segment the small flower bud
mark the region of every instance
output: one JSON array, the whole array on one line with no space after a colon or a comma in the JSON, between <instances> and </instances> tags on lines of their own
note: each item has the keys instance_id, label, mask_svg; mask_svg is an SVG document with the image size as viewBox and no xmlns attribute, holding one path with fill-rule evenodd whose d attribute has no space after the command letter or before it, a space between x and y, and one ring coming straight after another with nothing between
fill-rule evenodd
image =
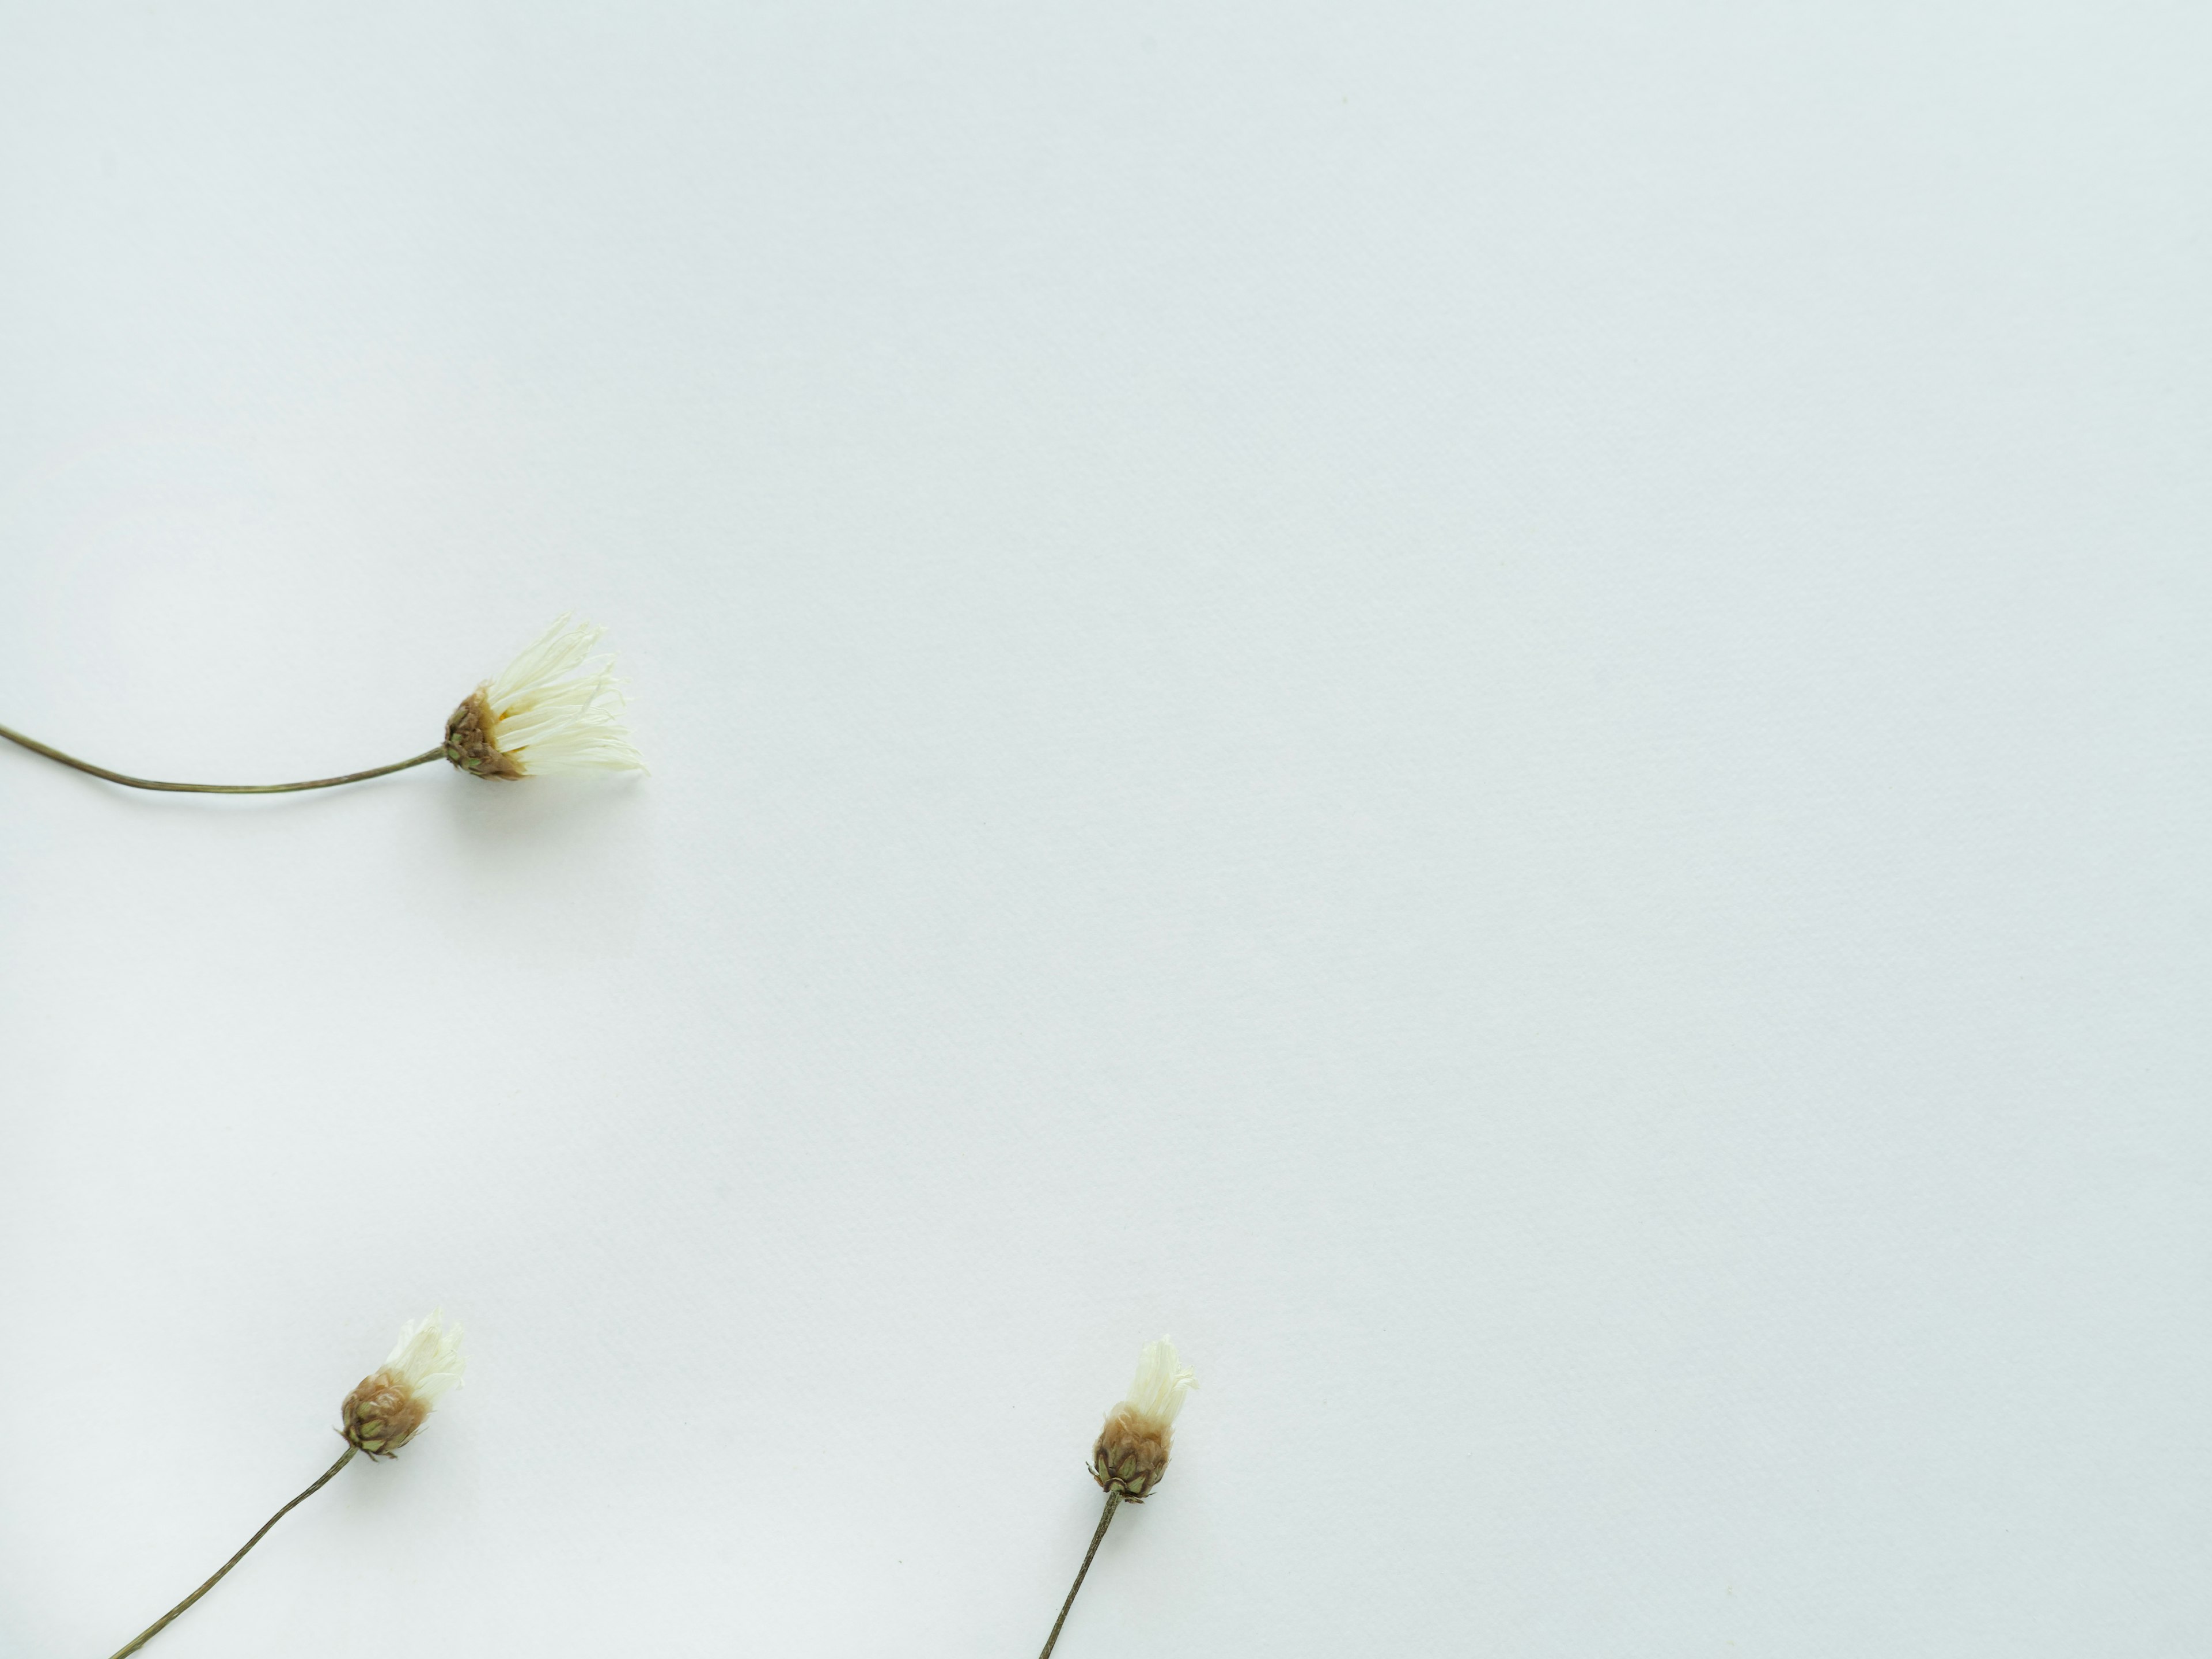
<instances>
[{"instance_id":1,"label":"small flower bud","mask_svg":"<svg viewBox=\"0 0 2212 1659\"><path fill-rule=\"evenodd\" d=\"M404 1327L398 1343L382 1366L362 1381L342 1403L343 1434L351 1445L374 1457L391 1457L418 1432L441 1396L460 1382L466 1364L459 1352L461 1328L441 1328L441 1311L434 1314Z\"/></svg>"},{"instance_id":2,"label":"small flower bud","mask_svg":"<svg viewBox=\"0 0 2212 1659\"><path fill-rule=\"evenodd\" d=\"M563 616L493 679L483 683L459 705L447 722L443 750L454 767L482 778L504 780L586 770L642 770L642 762L620 718L624 701L610 656L587 655L605 630Z\"/></svg>"},{"instance_id":3,"label":"small flower bud","mask_svg":"<svg viewBox=\"0 0 2212 1659\"><path fill-rule=\"evenodd\" d=\"M1170 1340L1164 1337L1145 1346L1128 1397L1110 1410L1094 1447L1091 1472L1100 1487L1132 1503L1141 1503L1160 1483L1169 1462L1173 1424L1195 1378L1191 1369L1181 1365Z\"/></svg>"}]
</instances>

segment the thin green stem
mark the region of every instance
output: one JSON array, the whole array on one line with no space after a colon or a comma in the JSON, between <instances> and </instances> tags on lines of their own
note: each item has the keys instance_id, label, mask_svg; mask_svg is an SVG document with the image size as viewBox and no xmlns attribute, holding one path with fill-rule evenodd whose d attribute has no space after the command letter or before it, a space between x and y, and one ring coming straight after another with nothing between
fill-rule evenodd
<instances>
[{"instance_id":1,"label":"thin green stem","mask_svg":"<svg viewBox=\"0 0 2212 1659\"><path fill-rule=\"evenodd\" d=\"M122 786L151 791L232 794L264 794L319 789L360 781L415 767L445 757L443 746L436 747L405 760L369 769L315 780L268 785L240 786L154 781L122 774L82 760L26 735L0 725L0 738L76 769Z\"/></svg>"},{"instance_id":2,"label":"thin green stem","mask_svg":"<svg viewBox=\"0 0 2212 1659\"><path fill-rule=\"evenodd\" d=\"M1109 1493L1101 1518L1092 1537L1078 1573L1040 1656L1040 1659L1049 1659L1071 1607L1122 1498L1122 1493L1117 1489Z\"/></svg>"},{"instance_id":3,"label":"thin green stem","mask_svg":"<svg viewBox=\"0 0 2212 1659\"><path fill-rule=\"evenodd\" d=\"M112 1656L112 1659L126 1659L206 1594L237 1565L285 1515L330 1481L356 1455L356 1449L349 1444L342 1456L315 1481L277 1510L221 1568L190 1595Z\"/></svg>"}]
</instances>

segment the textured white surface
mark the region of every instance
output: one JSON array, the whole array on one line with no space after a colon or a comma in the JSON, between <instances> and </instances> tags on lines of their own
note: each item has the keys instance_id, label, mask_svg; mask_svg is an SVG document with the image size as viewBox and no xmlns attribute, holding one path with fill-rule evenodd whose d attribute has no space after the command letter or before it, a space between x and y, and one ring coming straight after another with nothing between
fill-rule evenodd
<instances>
[{"instance_id":1,"label":"textured white surface","mask_svg":"<svg viewBox=\"0 0 2212 1659\"><path fill-rule=\"evenodd\" d=\"M243 802L140 796L0 753L0 1654L102 1656L189 1587L334 1454L337 1404L407 1319L439 1303L470 1328L470 1381L395 1465L350 1468L151 1650L168 1659L453 1654L1027 1655L1042 1640L1097 1510L1082 1462L1138 1343L1168 1329L1201 1376L1159 1498L1115 1523L1061 1655L2182 1655L2212 1641L2208 1061L2212 1061L2212 14L2199 5L58 5L0 11L0 720L126 770L246 781L373 765L433 743L453 702L566 607L610 624L653 777L494 787L427 769L334 795Z\"/></svg>"}]
</instances>

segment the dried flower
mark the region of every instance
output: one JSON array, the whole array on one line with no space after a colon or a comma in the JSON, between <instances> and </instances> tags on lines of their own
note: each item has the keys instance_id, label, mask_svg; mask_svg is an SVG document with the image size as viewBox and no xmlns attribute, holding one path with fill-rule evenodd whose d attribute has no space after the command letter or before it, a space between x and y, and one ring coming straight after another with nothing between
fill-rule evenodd
<instances>
[{"instance_id":1,"label":"dried flower","mask_svg":"<svg viewBox=\"0 0 2212 1659\"><path fill-rule=\"evenodd\" d=\"M509 780L564 771L646 769L620 719L624 700L610 656L587 656L605 630L563 616L494 679L483 684L453 711L441 744L404 760L346 774L286 783L241 785L158 781L130 775L88 762L21 732L0 725L0 738L66 766L118 785L148 791L225 794L270 794L329 788L380 777L445 758L458 769L482 777Z\"/></svg>"},{"instance_id":2,"label":"dried flower","mask_svg":"<svg viewBox=\"0 0 2212 1659\"><path fill-rule=\"evenodd\" d=\"M285 1516L325 1486L362 1451L374 1457L390 1456L417 1431L438 1399L460 1382L465 1365L459 1353L460 1328L442 1328L441 1312L404 1327L398 1342L384 1364L346 1397L343 1407L347 1448L325 1473L280 1509L206 1581L112 1656L112 1659L128 1659L220 1583Z\"/></svg>"},{"instance_id":3,"label":"dried flower","mask_svg":"<svg viewBox=\"0 0 2212 1659\"><path fill-rule=\"evenodd\" d=\"M563 615L493 679L483 684L458 706L447 723L443 753L455 767L480 777L501 780L592 770L643 770L643 763L620 718L625 702L609 655L588 655L605 630Z\"/></svg>"},{"instance_id":4,"label":"dried flower","mask_svg":"<svg viewBox=\"0 0 2212 1659\"><path fill-rule=\"evenodd\" d=\"M1171 1341L1165 1336L1145 1346L1127 1397L1110 1410L1094 1447L1091 1471L1101 1489L1119 1492L1131 1503L1139 1503L1159 1485L1169 1462L1173 1424L1189 1390L1195 1386L1194 1371L1180 1364Z\"/></svg>"},{"instance_id":5,"label":"dried flower","mask_svg":"<svg viewBox=\"0 0 2212 1659\"><path fill-rule=\"evenodd\" d=\"M1128 1396L1111 1409L1094 1445L1091 1474L1107 1496L1103 1511L1079 1571L1039 1657L1048 1659L1115 1514L1122 1502L1140 1503L1159 1485L1169 1461L1173 1424L1194 1382L1194 1372L1181 1364L1170 1340L1165 1336L1144 1346Z\"/></svg>"},{"instance_id":6,"label":"dried flower","mask_svg":"<svg viewBox=\"0 0 2212 1659\"><path fill-rule=\"evenodd\" d=\"M442 1310L404 1327L395 1347L380 1369L363 1379L346 1398L343 1406L343 1435L353 1447L374 1457L390 1457L414 1437L442 1395L460 1383L466 1365L459 1352L461 1327L441 1328Z\"/></svg>"}]
</instances>

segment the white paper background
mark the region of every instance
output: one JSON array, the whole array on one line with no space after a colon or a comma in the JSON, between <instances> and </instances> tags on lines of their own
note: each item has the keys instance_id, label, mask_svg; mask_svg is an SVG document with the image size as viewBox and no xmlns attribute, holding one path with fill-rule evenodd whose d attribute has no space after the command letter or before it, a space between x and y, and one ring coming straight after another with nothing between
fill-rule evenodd
<instances>
[{"instance_id":1,"label":"white paper background","mask_svg":"<svg viewBox=\"0 0 2212 1659\"><path fill-rule=\"evenodd\" d=\"M2212 16L2201 5L53 5L0 15L0 720L128 770L250 781L368 766L423 748L456 699L564 607L614 627L651 779L499 788L430 769L332 795L246 802L142 796L0 753L0 1653L101 1656L185 1592L332 1455L337 1403L407 1318L441 1303L470 1328L472 1379L397 1464L349 1468L153 1649L168 1658L452 1654L1027 1655L1042 1641L1097 1509L1081 1462L1143 1339L1170 1329L1202 1373L1164 1492L1110 1534L1061 1654L2188 1655L2212 1644L2206 990L2212 977Z\"/></svg>"}]
</instances>

